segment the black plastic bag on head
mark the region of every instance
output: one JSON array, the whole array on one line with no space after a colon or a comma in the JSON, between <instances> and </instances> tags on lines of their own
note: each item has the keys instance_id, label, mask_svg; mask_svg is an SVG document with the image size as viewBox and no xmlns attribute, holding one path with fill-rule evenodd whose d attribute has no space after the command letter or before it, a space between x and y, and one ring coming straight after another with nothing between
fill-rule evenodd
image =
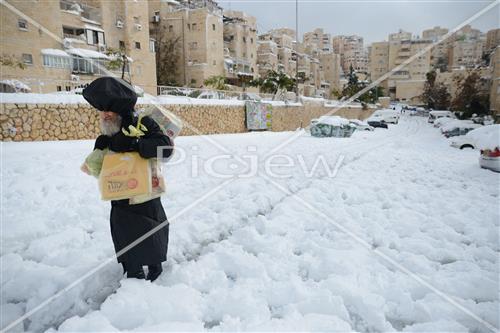
<instances>
[{"instance_id":1,"label":"black plastic bag on head","mask_svg":"<svg viewBox=\"0 0 500 333\"><path fill-rule=\"evenodd\" d=\"M122 79L111 77L102 77L95 80L88 86L84 89L82 94L86 101L100 111L111 111L116 113L125 118L130 118L134 111L134 107L137 101L137 95L134 88L128 83Z\"/></svg>"}]
</instances>

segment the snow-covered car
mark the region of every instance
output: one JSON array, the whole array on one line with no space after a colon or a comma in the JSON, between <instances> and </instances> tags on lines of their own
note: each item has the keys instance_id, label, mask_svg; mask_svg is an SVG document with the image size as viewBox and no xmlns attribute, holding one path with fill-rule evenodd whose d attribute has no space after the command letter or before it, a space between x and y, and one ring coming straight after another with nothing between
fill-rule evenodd
<instances>
[{"instance_id":1,"label":"snow-covered car","mask_svg":"<svg viewBox=\"0 0 500 333\"><path fill-rule=\"evenodd\" d=\"M480 127L482 127L482 125L478 124L474 124L473 122L466 120L457 120L450 122L441 127L441 131L444 136L448 138L458 136L464 135L471 131Z\"/></svg>"},{"instance_id":2,"label":"snow-covered car","mask_svg":"<svg viewBox=\"0 0 500 333\"><path fill-rule=\"evenodd\" d=\"M432 123L437 119L445 117L451 118L455 118L453 112L445 110L434 110L429 112L428 123Z\"/></svg>"},{"instance_id":3,"label":"snow-covered car","mask_svg":"<svg viewBox=\"0 0 500 333\"><path fill-rule=\"evenodd\" d=\"M438 128L445 125L446 124L450 122L456 120L453 118L446 117L442 117L437 119L436 119L433 124L434 127Z\"/></svg>"},{"instance_id":4,"label":"snow-covered car","mask_svg":"<svg viewBox=\"0 0 500 333\"><path fill-rule=\"evenodd\" d=\"M481 133L476 137L477 146L480 150L479 164L481 168L489 169L500 173L500 125L490 125L495 127L491 130L485 133Z\"/></svg>"},{"instance_id":5,"label":"snow-covered car","mask_svg":"<svg viewBox=\"0 0 500 333\"><path fill-rule=\"evenodd\" d=\"M492 131L500 131L500 125L488 125L473 130L462 136L457 136L452 139L451 146L456 148L463 149L467 148L476 149L478 144L477 142L480 137L487 134Z\"/></svg>"},{"instance_id":6,"label":"snow-covered car","mask_svg":"<svg viewBox=\"0 0 500 333\"><path fill-rule=\"evenodd\" d=\"M350 137L357 128L348 121L350 120L337 116L323 116L318 119L312 119L311 124L310 131L312 136L319 137Z\"/></svg>"},{"instance_id":7,"label":"snow-covered car","mask_svg":"<svg viewBox=\"0 0 500 333\"><path fill-rule=\"evenodd\" d=\"M397 124L399 120L401 114L397 111L392 109L382 109L374 112L372 116L370 118L374 116L381 117L384 121L386 123L390 123Z\"/></svg>"},{"instance_id":8,"label":"snow-covered car","mask_svg":"<svg viewBox=\"0 0 500 333\"><path fill-rule=\"evenodd\" d=\"M361 120L355 119L349 119L349 122L356 127L357 130L372 131L374 130L374 127L370 126L367 122Z\"/></svg>"},{"instance_id":9,"label":"snow-covered car","mask_svg":"<svg viewBox=\"0 0 500 333\"><path fill-rule=\"evenodd\" d=\"M365 121L371 126L375 128L379 127L380 128L386 128L387 130L388 126L387 123L386 123L383 115L381 114L376 114L374 113Z\"/></svg>"}]
</instances>

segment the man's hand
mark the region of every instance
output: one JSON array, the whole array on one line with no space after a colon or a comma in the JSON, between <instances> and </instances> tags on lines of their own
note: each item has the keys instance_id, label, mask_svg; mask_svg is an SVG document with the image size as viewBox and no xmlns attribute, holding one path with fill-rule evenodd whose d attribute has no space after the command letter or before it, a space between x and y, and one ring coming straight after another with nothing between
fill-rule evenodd
<instances>
[{"instance_id":1,"label":"man's hand","mask_svg":"<svg viewBox=\"0 0 500 333\"><path fill-rule=\"evenodd\" d=\"M94 148L94 150L97 149L103 150L109 147L109 145L111 141L111 137L104 135L100 135L96 140Z\"/></svg>"},{"instance_id":2,"label":"man's hand","mask_svg":"<svg viewBox=\"0 0 500 333\"><path fill-rule=\"evenodd\" d=\"M137 151L138 147L138 138L134 137L131 137L127 136L121 132L119 132L112 137L111 136L111 141L109 146L112 151L119 152L124 152Z\"/></svg>"}]
</instances>

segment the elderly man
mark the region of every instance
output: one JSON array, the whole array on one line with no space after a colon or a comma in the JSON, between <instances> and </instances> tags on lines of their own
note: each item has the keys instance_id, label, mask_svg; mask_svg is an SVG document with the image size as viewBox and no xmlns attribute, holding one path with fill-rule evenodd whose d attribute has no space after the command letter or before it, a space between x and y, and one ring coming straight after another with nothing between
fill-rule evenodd
<instances>
[{"instance_id":1,"label":"elderly man","mask_svg":"<svg viewBox=\"0 0 500 333\"><path fill-rule=\"evenodd\" d=\"M134 112L134 107L137 100L137 96L133 88L125 81L111 77L102 77L92 82L83 92L84 98L93 106L100 111L100 121L102 134L96 139L94 149L103 149L107 148L115 152L138 152L142 158L156 158L159 146L165 159L172 154L172 143L170 138L163 133L157 123L149 117L142 118L142 124L148 129L141 138L127 136L122 132L122 128L127 129L129 125L135 126L137 122L137 117ZM111 233L116 253L152 229L167 220L167 219L159 197L140 204L130 205L128 199L123 200L111 201L111 213L110 217ZM162 272L162 262L166 261L169 232L169 224L165 226L117 258L123 266L128 278L148 279L153 282ZM143 268L148 265L148 273L146 278Z\"/></svg>"}]
</instances>

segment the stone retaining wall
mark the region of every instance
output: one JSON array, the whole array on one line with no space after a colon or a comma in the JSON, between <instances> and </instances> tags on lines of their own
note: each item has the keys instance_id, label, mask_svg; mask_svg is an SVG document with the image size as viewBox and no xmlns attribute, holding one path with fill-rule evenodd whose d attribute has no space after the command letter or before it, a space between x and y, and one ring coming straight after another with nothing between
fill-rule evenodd
<instances>
[{"instance_id":1,"label":"stone retaining wall","mask_svg":"<svg viewBox=\"0 0 500 333\"><path fill-rule=\"evenodd\" d=\"M0 122L1 126L0 139L4 141L33 141L87 139L95 139L99 134L99 125L98 112L88 104L10 104L0 103ZM246 132L245 121L245 108L241 105L178 105L169 104L164 106L180 117L185 123L181 135L211 134L224 133L239 133ZM272 131L289 131L309 125L310 120L335 110L333 107L326 107L319 103L304 103L304 105L273 106ZM374 109L363 110L359 107L345 107L335 111L335 115L351 118L364 119L373 113Z\"/></svg>"}]
</instances>

